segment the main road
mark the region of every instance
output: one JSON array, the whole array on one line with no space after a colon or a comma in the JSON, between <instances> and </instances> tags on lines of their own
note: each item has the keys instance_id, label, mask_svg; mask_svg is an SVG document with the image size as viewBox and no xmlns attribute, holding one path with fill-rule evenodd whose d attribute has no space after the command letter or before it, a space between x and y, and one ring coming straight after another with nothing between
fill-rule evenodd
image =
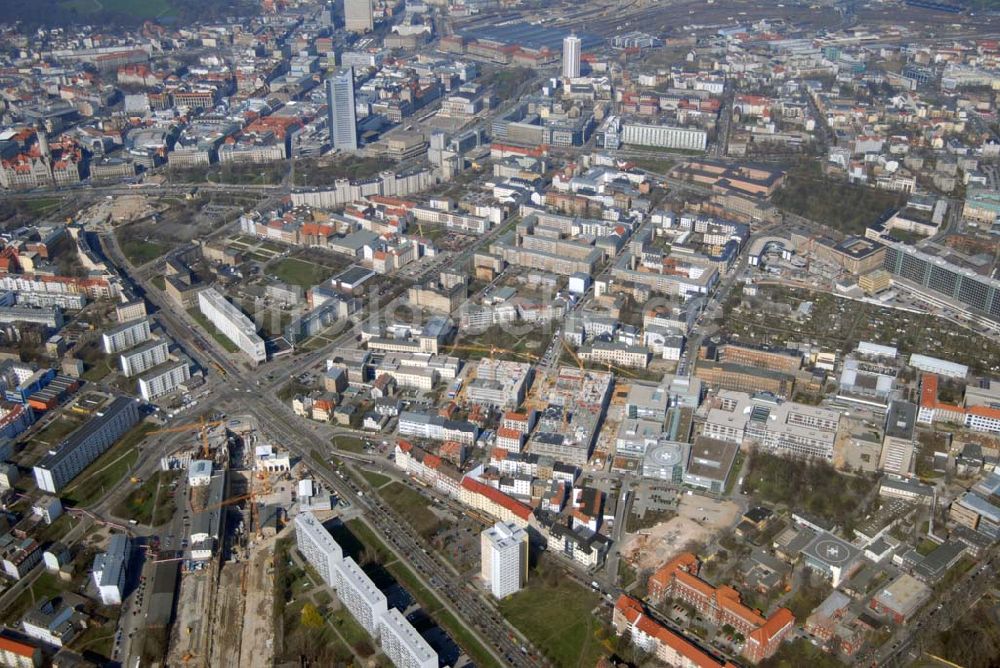
<instances>
[{"instance_id":1,"label":"main road","mask_svg":"<svg viewBox=\"0 0 1000 668\"><path fill-rule=\"evenodd\" d=\"M329 471L327 458L336 454L329 440L321 437L292 413L290 407L277 399L272 392L279 384L277 380L262 387L258 377L268 369L249 370L237 363L213 341L208 341L185 314L175 312L163 293L147 284L140 284L151 302L160 309L155 316L168 334L183 345L203 368L220 367L226 372L223 386L212 380L212 404L219 407L235 403L242 411L255 415L264 429L310 466L315 475L341 498L361 510L365 522L404 559L425 586L435 593L453 615L483 640L483 645L499 663L518 666L541 666L539 654L482 594L471 583L459 577L448 564L422 541L406 521L374 497L365 494L353 481L339 478ZM348 342L354 335L350 330L323 349L297 359L295 365L282 367L284 378L313 366L333 347ZM130 266L111 235L107 235L105 251L127 279ZM498 229L456 256L455 260L464 263L475 249L496 236Z\"/></svg>"}]
</instances>

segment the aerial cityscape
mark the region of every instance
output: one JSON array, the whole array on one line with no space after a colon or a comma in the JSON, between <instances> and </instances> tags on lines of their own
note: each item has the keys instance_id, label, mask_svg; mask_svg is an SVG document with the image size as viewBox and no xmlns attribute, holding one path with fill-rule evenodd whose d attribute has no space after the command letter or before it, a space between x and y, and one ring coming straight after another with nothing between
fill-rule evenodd
<instances>
[{"instance_id":1,"label":"aerial cityscape","mask_svg":"<svg viewBox=\"0 0 1000 668\"><path fill-rule=\"evenodd\" d=\"M227 668L306 667L729 668L1000 667L1000 4L987 0L38 0L4 3L0 35L0 666Z\"/></svg>"}]
</instances>

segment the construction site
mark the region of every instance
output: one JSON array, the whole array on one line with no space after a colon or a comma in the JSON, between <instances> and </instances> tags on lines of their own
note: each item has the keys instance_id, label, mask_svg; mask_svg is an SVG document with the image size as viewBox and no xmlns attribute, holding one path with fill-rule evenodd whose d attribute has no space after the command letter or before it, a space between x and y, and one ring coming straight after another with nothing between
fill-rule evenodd
<instances>
[{"instance_id":1,"label":"construction site","mask_svg":"<svg viewBox=\"0 0 1000 668\"><path fill-rule=\"evenodd\" d=\"M302 507L312 510L329 510L333 502L302 465L292 461L288 452L265 440L253 417L209 420L202 418L199 422L163 430L157 433L191 432L192 443L160 461L162 470L185 470L173 494L179 511L154 541L152 589L159 594L151 596L135 631L158 640L143 642L150 665L249 667L273 665L275 649L273 614L275 608L274 565L275 544L280 536L292 530L286 520ZM162 648L159 657L154 657L156 647Z\"/></svg>"}]
</instances>

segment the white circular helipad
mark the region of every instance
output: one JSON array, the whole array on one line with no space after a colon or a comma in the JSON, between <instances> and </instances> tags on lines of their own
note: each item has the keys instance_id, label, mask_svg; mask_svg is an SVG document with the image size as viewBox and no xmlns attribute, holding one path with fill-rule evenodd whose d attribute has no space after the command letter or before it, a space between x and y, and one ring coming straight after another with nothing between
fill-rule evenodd
<instances>
[{"instance_id":1,"label":"white circular helipad","mask_svg":"<svg viewBox=\"0 0 1000 668\"><path fill-rule=\"evenodd\" d=\"M851 557L851 550L841 542L831 539L822 539L813 546L813 551L815 555L832 565L839 565L848 561Z\"/></svg>"},{"instance_id":2,"label":"white circular helipad","mask_svg":"<svg viewBox=\"0 0 1000 668\"><path fill-rule=\"evenodd\" d=\"M682 460L682 453L681 448L671 445L660 445L650 449L647 454L647 458L650 463L658 466L667 467L672 467L681 464Z\"/></svg>"}]
</instances>

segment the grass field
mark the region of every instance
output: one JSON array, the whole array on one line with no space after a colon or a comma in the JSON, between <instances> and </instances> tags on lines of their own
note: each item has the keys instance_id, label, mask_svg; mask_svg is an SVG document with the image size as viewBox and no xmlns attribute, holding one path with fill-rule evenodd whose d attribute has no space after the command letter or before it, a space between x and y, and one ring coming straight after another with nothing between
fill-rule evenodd
<instances>
[{"instance_id":1,"label":"grass field","mask_svg":"<svg viewBox=\"0 0 1000 668\"><path fill-rule=\"evenodd\" d=\"M269 269L280 280L288 284L301 286L305 288L310 288L322 282L331 276L332 272L327 268L310 262L292 258L285 258Z\"/></svg>"},{"instance_id":2,"label":"grass field","mask_svg":"<svg viewBox=\"0 0 1000 668\"><path fill-rule=\"evenodd\" d=\"M169 0L144 0L140 3L133 0L101 0L97 2L93 0L68 0L60 3L60 7L67 10L74 9L81 14L93 13L102 10L131 15L139 19L152 19L169 13L172 8Z\"/></svg>"},{"instance_id":3,"label":"grass field","mask_svg":"<svg viewBox=\"0 0 1000 668\"><path fill-rule=\"evenodd\" d=\"M110 374L114 357L106 357L99 359L95 362L84 371L81 377L85 380L91 382L99 382Z\"/></svg>"},{"instance_id":4,"label":"grass field","mask_svg":"<svg viewBox=\"0 0 1000 668\"><path fill-rule=\"evenodd\" d=\"M59 207L63 201L58 198L40 198L36 199L24 200L18 204L25 209L36 215L42 215Z\"/></svg>"},{"instance_id":5,"label":"grass field","mask_svg":"<svg viewBox=\"0 0 1000 668\"><path fill-rule=\"evenodd\" d=\"M364 444L362 440L356 437L350 436L334 436L331 442L335 449L346 451L346 452L359 453L363 452Z\"/></svg>"},{"instance_id":6,"label":"grass field","mask_svg":"<svg viewBox=\"0 0 1000 668\"><path fill-rule=\"evenodd\" d=\"M129 432L93 463L63 491L62 498L76 507L85 507L93 504L122 480L138 459L138 451L136 447L155 427L151 424L140 424Z\"/></svg>"},{"instance_id":7,"label":"grass field","mask_svg":"<svg viewBox=\"0 0 1000 668\"><path fill-rule=\"evenodd\" d=\"M378 490L378 494L394 509L405 518L420 535L428 537L434 533L442 522L429 508L430 502L422 495L399 482L394 482Z\"/></svg>"},{"instance_id":8,"label":"grass field","mask_svg":"<svg viewBox=\"0 0 1000 668\"><path fill-rule=\"evenodd\" d=\"M199 325L217 341L223 348L229 352L236 352L240 349L233 342L214 326L200 311L198 307L194 307L188 310L188 314L197 321Z\"/></svg>"},{"instance_id":9,"label":"grass field","mask_svg":"<svg viewBox=\"0 0 1000 668\"><path fill-rule=\"evenodd\" d=\"M372 471L361 469L359 472L362 477L370 484L374 487L378 488L391 482L391 478L385 475Z\"/></svg>"},{"instance_id":10,"label":"grass field","mask_svg":"<svg viewBox=\"0 0 1000 668\"><path fill-rule=\"evenodd\" d=\"M57 576L47 572L42 572L39 577L0 612L0 620L11 626L16 625L24 614L35 604L60 593L63 589Z\"/></svg>"},{"instance_id":11,"label":"grass field","mask_svg":"<svg viewBox=\"0 0 1000 668\"><path fill-rule=\"evenodd\" d=\"M31 439L32 443L44 443L48 445L54 445L62 440L80 426L84 421L75 415L63 414L57 417Z\"/></svg>"},{"instance_id":12,"label":"grass field","mask_svg":"<svg viewBox=\"0 0 1000 668\"><path fill-rule=\"evenodd\" d=\"M500 602L500 607L505 617L536 645L556 666L594 666L605 651L596 636L600 623L591 612L599 602L599 595L554 571L547 575L532 574L525 589ZM558 615L553 612L553 605L558 606Z\"/></svg>"},{"instance_id":13,"label":"grass field","mask_svg":"<svg viewBox=\"0 0 1000 668\"><path fill-rule=\"evenodd\" d=\"M119 517L132 520L150 526L161 526L170 520L177 506L168 495L169 485L180 477L180 471L158 471L133 491L113 508L113 513Z\"/></svg>"},{"instance_id":14,"label":"grass field","mask_svg":"<svg viewBox=\"0 0 1000 668\"><path fill-rule=\"evenodd\" d=\"M124 233L119 236L119 243L128 261L134 265L143 265L161 257L167 253L170 249L168 245L157 242L132 238Z\"/></svg>"}]
</instances>

